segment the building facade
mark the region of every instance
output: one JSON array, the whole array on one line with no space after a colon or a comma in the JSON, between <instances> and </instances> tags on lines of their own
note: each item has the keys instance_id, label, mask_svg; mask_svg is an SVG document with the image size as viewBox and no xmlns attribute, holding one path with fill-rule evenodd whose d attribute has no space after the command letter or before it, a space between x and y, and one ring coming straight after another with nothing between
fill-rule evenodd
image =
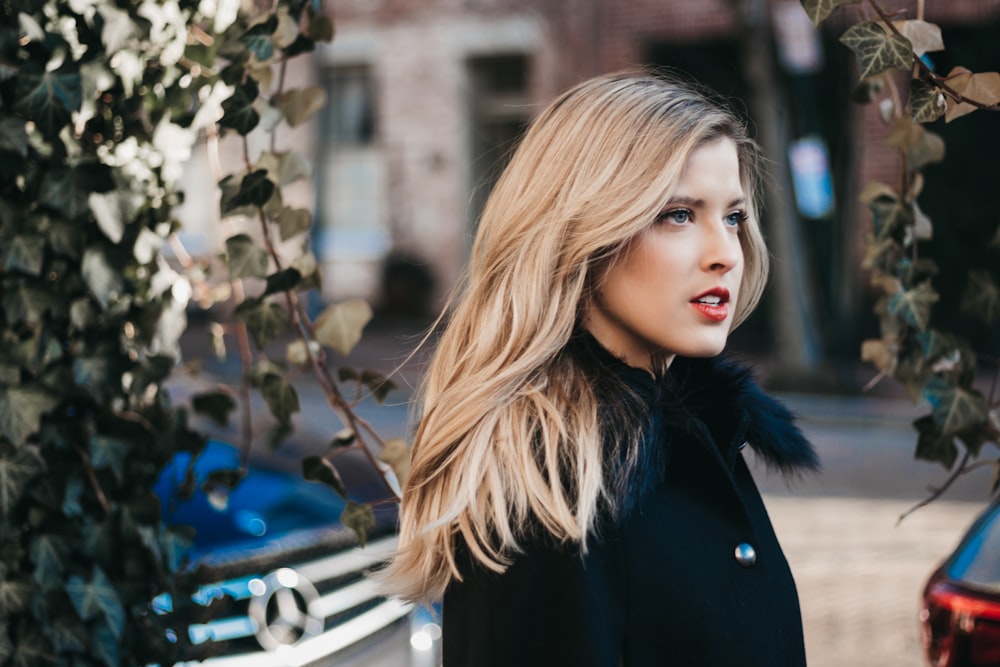
<instances>
[{"instance_id":1,"label":"building facade","mask_svg":"<svg viewBox=\"0 0 1000 667\"><path fill-rule=\"evenodd\" d=\"M332 44L316 55L317 77L327 85L331 99L316 138L318 232L314 243L324 265L327 298L365 296L391 310L427 299L420 307L434 313L460 276L486 194L524 126L551 97L576 82L600 73L648 65L680 69L734 100L766 138L764 117L773 120L768 156L773 162L771 180L777 198L768 203L769 217L780 219L768 232L772 237L791 237L789 248L778 252L778 272L808 266L811 275L789 275L787 289L777 299L802 302L799 356L807 363L825 346L817 331L842 326L858 329L866 285L859 269L868 219L854 202L862 184L873 178L892 181L897 168L895 151L882 145L886 130L875 109L850 104L848 94L855 77L852 54L835 40L861 5L841 8L828 25L813 29L797 0L339 0L332 8L337 34ZM999 26L1000 0L927 1L927 19L946 27ZM915 17L917 3L896 0L882 4ZM756 336L769 339L767 321L756 325ZM409 268L399 273L386 272L387 266Z\"/></svg>"}]
</instances>

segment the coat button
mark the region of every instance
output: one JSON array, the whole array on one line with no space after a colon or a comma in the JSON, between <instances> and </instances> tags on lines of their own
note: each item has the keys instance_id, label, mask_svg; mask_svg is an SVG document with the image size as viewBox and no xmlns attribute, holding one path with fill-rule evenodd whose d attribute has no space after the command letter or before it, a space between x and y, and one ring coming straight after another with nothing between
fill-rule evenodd
<instances>
[{"instance_id":1,"label":"coat button","mask_svg":"<svg viewBox=\"0 0 1000 667\"><path fill-rule=\"evenodd\" d=\"M745 567L750 567L755 564L757 556L754 547L748 543L739 543L735 549L735 560L741 565Z\"/></svg>"}]
</instances>

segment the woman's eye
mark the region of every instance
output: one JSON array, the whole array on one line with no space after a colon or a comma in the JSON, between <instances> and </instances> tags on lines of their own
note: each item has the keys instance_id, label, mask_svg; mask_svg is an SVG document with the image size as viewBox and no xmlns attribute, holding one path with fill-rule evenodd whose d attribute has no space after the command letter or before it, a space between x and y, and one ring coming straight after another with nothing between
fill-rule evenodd
<instances>
[{"instance_id":1,"label":"woman's eye","mask_svg":"<svg viewBox=\"0 0 1000 667\"><path fill-rule=\"evenodd\" d=\"M684 224L691 221L691 211L684 209L677 209L663 213L659 217L659 221L666 221L678 224Z\"/></svg>"},{"instance_id":2,"label":"woman's eye","mask_svg":"<svg viewBox=\"0 0 1000 667\"><path fill-rule=\"evenodd\" d=\"M730 213L725 219L726 224L730 226L738 226L744 222L747 218L747 214L743 211L735 211L737 212Z\"/></svg>"}]
</instances>

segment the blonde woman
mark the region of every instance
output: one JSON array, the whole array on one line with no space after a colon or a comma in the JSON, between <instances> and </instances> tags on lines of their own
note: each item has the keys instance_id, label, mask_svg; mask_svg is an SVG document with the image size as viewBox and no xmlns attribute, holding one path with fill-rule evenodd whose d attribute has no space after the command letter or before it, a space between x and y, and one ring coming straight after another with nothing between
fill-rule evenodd
<instances>
[{"instance_id":1,"label":"blonde woman","mask_svg":"<svg viewBox=\"0 0 1000 667\"><path fill-rule=\"evenodd\" d=\"M717 359L731 330L748 316L759 300L769 266L757 216L757 149L737 117L718 103L685 85L653 75L624 73L588 80L557 98L533 123L493 191L482 216L463 294L452 309L422 387L422 413L402 505L400 550L384 575L390 589L411 600L443 599L444 667L645 667L650 666L788 667L805 665L799 606L793 580L741 451L748 444L761 459L787 473L817 466L816 457L782 405L761 393L746 370Z\"/></svg>"}]
</instances>

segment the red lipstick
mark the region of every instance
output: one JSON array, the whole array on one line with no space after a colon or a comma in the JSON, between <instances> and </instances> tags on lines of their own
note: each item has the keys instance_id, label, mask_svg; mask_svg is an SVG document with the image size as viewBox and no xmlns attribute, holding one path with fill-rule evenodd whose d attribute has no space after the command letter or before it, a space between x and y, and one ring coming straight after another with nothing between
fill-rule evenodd
<instances>
[{"instance_id":1,"label":"red lipstick","mask_svg":"<svg viewBox=\"0 0 1000 667\"><path fill-rule=\"evenodd\" d=\"M730 297L729 290L723 287L716 287L701 294L691 300L691 304L708 319L717 322L721 322L727 319L729 313L728 304Z\"/></svg>"}]
</instances>

